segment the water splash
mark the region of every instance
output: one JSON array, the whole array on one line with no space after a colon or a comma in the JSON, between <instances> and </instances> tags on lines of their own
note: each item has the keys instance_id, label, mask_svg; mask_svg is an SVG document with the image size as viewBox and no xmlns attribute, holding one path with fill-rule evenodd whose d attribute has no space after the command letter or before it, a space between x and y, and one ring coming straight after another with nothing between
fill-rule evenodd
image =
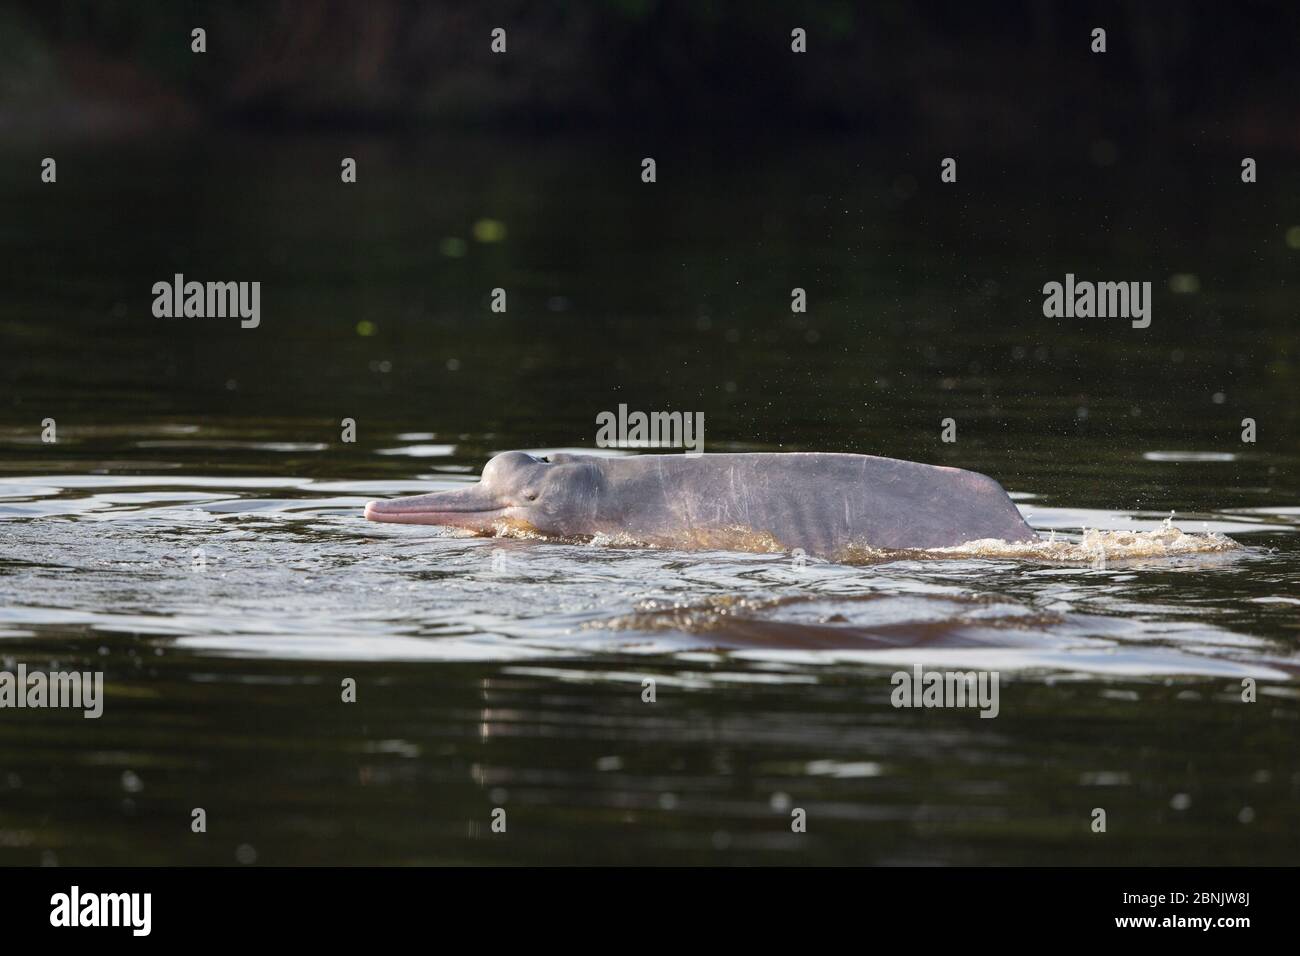
<instances>
[{"instance_id":1,"label":"water splash","mask_svg":"<svg viewBox=\"0 0 1300 956\"><path fill-rule=\"evenodd\" d=\"M1172 513L1157 530L1143 531L1085 529L1077 541L1051 530L1047 537L1027 542L1012 542L996 539L980 539L952 547L903 551L854 546L840 556L844 564L873 564L904 559L989 558L1072 565L1122 565L1141 560L1227 553L1242 550L1243 546L1231 538L1218 532L1186 532L1174 526Z\"/></svg>"},{"instance_id":2,"label":"water splash","mask_svg":"<svg viewBox=\"0 0 1300 956\"><path fill-rule=\"evenodd\" d=\"M1105 566L1129 564L1141 560L1219 554L1241 550L1243 546L1220 532L1188 533L1173 525L1172 513L1158 529L1147 531L1085 529L1079 538L1059 536L1054 529L1046 537L1026 542L1014 542L997 539L980 539L949 547L922 549L898 549L876 548L866 544L852 545L836 556L838 564L869 565L903 560L1002 559L1052 564ZM596 547L734 551L775 555L789 551L769 534L738 528L696 530L671 539L655 540L627 533L604 533L581 537L549 536L524 523L497 522L491 536L571 544L587 544Z\"/></svg>"}]
</instances>

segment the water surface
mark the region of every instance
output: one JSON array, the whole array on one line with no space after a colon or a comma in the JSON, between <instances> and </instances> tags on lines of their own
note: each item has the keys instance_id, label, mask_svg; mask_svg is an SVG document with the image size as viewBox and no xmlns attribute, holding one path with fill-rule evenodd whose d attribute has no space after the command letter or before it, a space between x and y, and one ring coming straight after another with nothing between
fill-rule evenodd
<instances>
[{"instance_id":1,"label":"water surface","mask_svg":"<svg viewBox=\"0 0 1300 956\"><path fill-rule=\"evenodd\" d=\"M1162 863L1297 863L1300 496L1296 476L1296 253L1284 236L1300 215L1287 174L1231 194L1213 156L1173 166L1139 150L1102 169L1065 147L1052 175L990 155L957 197L921 182L919 146L854 143L678 145L660 166L691 170L649 194L636 179L635 144L455 139L403 143L229 138L211 145L69 151L57 193L7 180L0 349L0 660L6 668L103 669L109 690L103 719L50 711L0 711L0 861L7 863ZM469 482L494 451L591 449L596 414L618 406L704 411L708 450L852 450L970 468L998 477L1050 545L800 563L780 554L689 552L463 535L362 520L365 500ZM1042 318L1040 287L1068 272L1157 281L1153 326ZM150 286L172 276L263 281L263 325L152 318ZM1000 715L891 707L892 673L915 665L1000 672ZM337 155L360 156L357 188L336 183ZM809 289L809 314L789 312L794 285ZM508 287L509 312L491 314L487 294ZM208 834L190 833L192 808L207 809ZM493 808L507 809L508 833L490 832ZM943 418L957 420L958 442L939 441ZM1107 809L1108 833L1090 832L1095 807ZM791 833L792 809L807 810L808 832ZM58 443L41 442L42 419L56 419ZM344 679L357 680L357 703L339 702ZM1244 417L1257 420L1259 441L1241 442ZM357 422L357 442L340 441L344 417Z\"/></svg>"}]
</instances>

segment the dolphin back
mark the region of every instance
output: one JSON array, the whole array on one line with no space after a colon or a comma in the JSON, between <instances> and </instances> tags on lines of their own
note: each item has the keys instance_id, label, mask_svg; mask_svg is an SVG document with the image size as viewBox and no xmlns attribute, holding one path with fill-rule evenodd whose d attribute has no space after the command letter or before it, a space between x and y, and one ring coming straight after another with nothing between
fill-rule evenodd
<instances>
[{"instance_id":1,"label":"dolphin back","mask_svg":"<svg viewBox=\"0 0 1300 956\"><path fill-rule=\"evenodd\" d=\"M965 470L865 455L822 453L746 453L742 454L650 455L598 460L605 478L608 518L631 533L665 541L690 535L704 542L732 532L769 538L776 547L834 557L846 548L923 549L954 546L982 538L1025 542L1036 537L1000 484L988 476Z\"/></svg>"}]
</instances>

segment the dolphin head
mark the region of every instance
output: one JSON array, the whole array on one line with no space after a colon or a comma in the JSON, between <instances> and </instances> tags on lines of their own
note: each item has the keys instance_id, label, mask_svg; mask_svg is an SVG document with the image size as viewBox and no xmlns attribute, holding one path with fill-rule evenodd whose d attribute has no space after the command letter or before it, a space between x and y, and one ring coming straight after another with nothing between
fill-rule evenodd
<instances>
[{"instance_id":1,"label":"dolphin head","mask_svg":"<svg viewBox=\"0 0 1300 956\"><path fill-rule=\"evenodd\" d=\"M595 524L603 481L596 459L571 455L557 455L542 459L518 450L497 455L488 461L477 484L466 488L366 503L365 518L375 521L450 526L487 534L503 526L536 531L549 536L590 535L598 530Z\"/></svg>"}]
</instances>

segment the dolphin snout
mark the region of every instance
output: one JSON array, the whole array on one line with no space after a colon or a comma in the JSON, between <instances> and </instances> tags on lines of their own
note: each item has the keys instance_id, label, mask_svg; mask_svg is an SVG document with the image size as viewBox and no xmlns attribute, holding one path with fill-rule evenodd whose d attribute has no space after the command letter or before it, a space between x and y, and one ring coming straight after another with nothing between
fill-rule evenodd
<instances>
[{"instance_id":1,"label":"dolphin snout","mask_svg":"<svg viewBox=\"0 0 1300 956\"><path fill-rule=\"evenodd\" d=\"M470 488L367 502L364 512L366 519L382 522L426 524L459 527L482 531L490 529L494 521L500 518L508 507L506 503L477 486Z\"/></svg>"}]
</instances>

